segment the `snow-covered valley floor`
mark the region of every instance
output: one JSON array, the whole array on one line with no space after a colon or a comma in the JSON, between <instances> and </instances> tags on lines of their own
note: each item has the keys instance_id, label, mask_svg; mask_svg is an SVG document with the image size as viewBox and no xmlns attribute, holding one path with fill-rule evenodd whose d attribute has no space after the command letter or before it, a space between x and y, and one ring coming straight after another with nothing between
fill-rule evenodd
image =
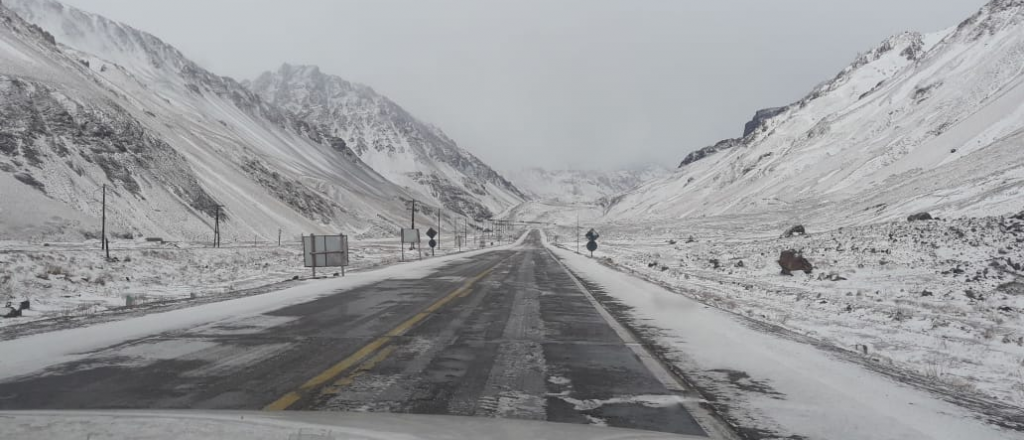
<instances>
[{"instance_id":1,"label":"snow-covered valley floor","mask_svg":"<svg viewBox=\"0 0 1024 440\"><path fill-rule=\"evenodd\" d=\"M750 225L746 222L702 220L654 226L600 225L601 240L595 259L607 266L644 278L697 301L803 337L823 347L834 347L879 370L892 372L959 403L1002 415L1024 414L1024 283L1020 282L1024 252L1024 215L911 222L903 221L821 231L808 224L808 234L782 237L784 230L754 231L729 225ZM798 249L814 266L813 273L795 272L793 276L781 275L778 262L781 250ZM548 238L567 249L575 250L575 238L570 228L552 228Z\"/></svg>"}]
</instances>

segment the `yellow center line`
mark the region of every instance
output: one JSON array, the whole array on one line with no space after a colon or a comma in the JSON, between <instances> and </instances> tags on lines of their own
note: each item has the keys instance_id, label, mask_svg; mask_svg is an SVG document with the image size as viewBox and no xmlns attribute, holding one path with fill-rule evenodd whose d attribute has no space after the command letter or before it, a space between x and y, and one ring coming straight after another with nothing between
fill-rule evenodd
<instances>
[{"instance_id":1,"label":"yellow center line","mask_svg":"<svg viewBox=\"0 0 1024 440\"><path fill-rule=\"evenodd\" d=\"M297 390L288 393L263 408L266 411L276 411L285 410L297 402L312 389L322 386L364 360L379 350L394 338L402 335L436 311L456 298L468 295L471 291L474 284L488 275L505 260L498 263L465 282L462 286L430 305L423 311L418 313L389 331L384 335L374 340L357 351L301 385ZM364 371L382 361L394 350L392 346L371 360L361 371L357 371L350 376L338 381L343 383L349 378L353 379Z\"/></svg>"}]
</instances>

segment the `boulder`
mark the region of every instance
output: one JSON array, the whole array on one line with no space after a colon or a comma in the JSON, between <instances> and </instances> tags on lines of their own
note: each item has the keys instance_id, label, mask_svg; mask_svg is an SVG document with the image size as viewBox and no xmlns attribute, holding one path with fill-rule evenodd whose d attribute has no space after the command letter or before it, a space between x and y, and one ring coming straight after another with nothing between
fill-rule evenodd
<instances>
[{"instance_id":1,"label":"boulder","mask_svg":"<svg viewBox=\"0 0 1024 440\"><path fill-rule=\"evenodd\" d=\"M791 237L795 235L805 235L806 233L805 227L802 225L795 225L786 231L783 236L786 237Z\"/></svg>"},{"instance_id":2,"label":"boulder","mask_svg":"<svg viewBox=\"0 0 1024 440\"><path fill-rule=\"evenodd\" d=\"M908 216L907 220L908 222L933 220L933 217L927 212L921 212Z\"/></svg>"},{"instance_id":3,"label":"boulder","mask_svg":"<svg viewBox=\"0 0 1024 440\"><path fill-rule=\"evenodd\" d=\"M791 249L789 250L782 251L778 262L782 270L781 273L784 275L792 275L792 271L803 271L809 275L813 270L813 265L797 251Z\"/></svg>"}]
</instances>

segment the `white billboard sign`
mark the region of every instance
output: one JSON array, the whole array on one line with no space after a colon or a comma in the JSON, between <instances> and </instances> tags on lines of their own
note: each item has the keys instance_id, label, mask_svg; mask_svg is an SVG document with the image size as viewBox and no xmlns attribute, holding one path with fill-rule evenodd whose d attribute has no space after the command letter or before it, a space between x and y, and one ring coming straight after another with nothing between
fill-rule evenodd
<instances>
[{"instance_id":1,"label":"white billboard sign","mask_svg":"<svg viewBox=\"0 0 1024 440\"><path fill-rule=\"evenodd\" d=\"M304 263L305 267L343 267L349 265L349 257L348 236L340 234L338 235L315 235L303 236L303 245Z\"/></svg>"},{"instance_id":2,"label":"white billboard sign","mask_svg":"<svg viewBox=\"0 0 1024 440\"><path fill-rule=\"evenodd\" d=\"M403 244L420 243L419 229L402 229L401 234L402 242Z\"/></svg>"}]
</instances>

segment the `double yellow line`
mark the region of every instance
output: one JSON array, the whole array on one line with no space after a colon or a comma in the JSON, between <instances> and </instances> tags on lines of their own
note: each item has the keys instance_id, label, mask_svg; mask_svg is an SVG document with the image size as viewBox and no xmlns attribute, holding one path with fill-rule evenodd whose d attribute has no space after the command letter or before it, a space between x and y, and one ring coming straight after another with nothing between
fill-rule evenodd
<instances>
[{"instance_id":1,"label":"double yellow line","mask_svg":"<svg viewBox=\"0 0 1024 440\"><path fill-rule=\"evenodd\" d=\"M356 371L349 375L335 382L334 386L339 388L348 385L359 375L381 362L393 351L394 347L381 348L388 344L392 339L403 335L431 314L455 299L467 296L472 290L473 285L491 273L500 262L468 280L460 287L400 324L382 336L374 340L357 351L301 385L299 388L284 395L263 408L266 411L275 411L286 410L311 392L323 386L343 373L367 359L373 356L369 361Z\"/></svg>"}]
</instances>

